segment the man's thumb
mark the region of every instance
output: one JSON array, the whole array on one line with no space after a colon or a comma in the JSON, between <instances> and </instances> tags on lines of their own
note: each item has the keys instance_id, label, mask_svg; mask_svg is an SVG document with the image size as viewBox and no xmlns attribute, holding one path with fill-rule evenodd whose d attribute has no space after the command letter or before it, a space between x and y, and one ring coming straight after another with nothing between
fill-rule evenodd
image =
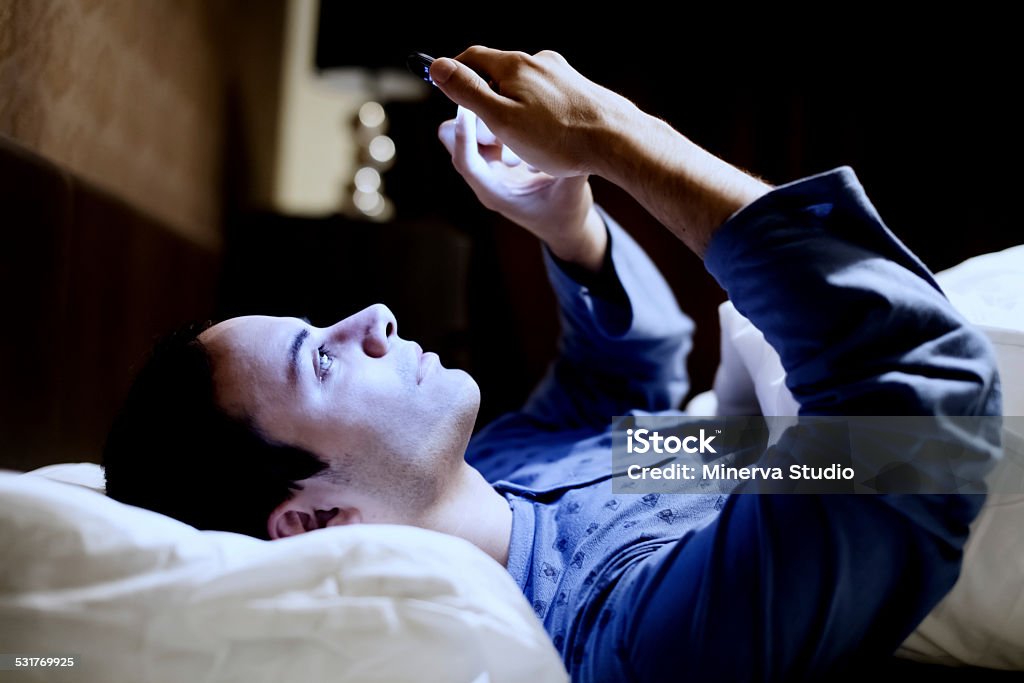
<instances>
[{"instance_id":1,"label":"man's thumb","mask_svg":"<svg viewBox=\"0 0 1024 683\"><path fill-rule=\"evenodd\" d=\"M445 84L449 80L451 76L458 68L458 64L455 60L448 58L438 58L430 65L430 76L432 81L440 86Z\"/></svg>"},{"instance_id":2,"label":"man's thumb","mask_svg":"<svg viewBox=\"0 0 1024 683\"><path fill-rule=\"evenodd\" d=\"M437 58L430 67L430 76L432 81L454 102L481 114L485 114L492 111L497 102L498 96L479 75L467 66L451 58Z\"/></svg>"}]
</instances>

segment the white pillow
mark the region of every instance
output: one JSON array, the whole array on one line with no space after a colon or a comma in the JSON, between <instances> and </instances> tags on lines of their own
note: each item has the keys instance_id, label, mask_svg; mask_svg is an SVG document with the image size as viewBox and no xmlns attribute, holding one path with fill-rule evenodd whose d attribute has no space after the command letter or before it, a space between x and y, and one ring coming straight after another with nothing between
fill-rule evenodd
<instances>
[{"instance_id":1,"label":"white pillow","mask_svg":"<svg viewBox=\"0 0 1024 683\"><path fill-rule=\"evenodd\" d=\"M94 463L82 462L80 463L62 463L45 466L25 473L30 476L40 476L51 480L76 485L105 495L105 477L103 467Z\"/></svg>"},{"instance_id":2,"label":"white pillow","mask_svg":"<svg viewBox=\"0 0 1024 683\"><path fill-rule=\"evenodd\" d=\"M994 346L1003 387L1003 402L1004 416L1024 416L1024 244L998 252L975 257L936 275L936 279L956 308L962 312L969 321L984 331Z\"/></svg>"},{"instance_id":3,"label":"white pillow","mask_svg":"<svg viewBox=\"0 0 1024 683\"><path fill-rule=\"evenodd\" d=\"M924 662L1024 670L1024 493L991 493L971 529L959 582L897 651L898 655ZM992 474L993 490L1024 492L1024 478L1019 464L1024 462L1024 382L1024 245L1000 252L977 257L936 276L940 285L965 317L985 333L994 346L1003 390L1004 425L1003 440L1005 454L1002 465ZM795 415L799 406L785 385L785 372L776 351L765 341L763 334L728 301L719 306L722 346L721 362L714 387L719 415L740 414Z\"/></svg>"},{"instance_id":4,"label":"white pillow","mask_svg":"<svg viewBox=\"0 0 1024 683\"><path fill-rule=\"evenodd\" d=\"M798 414L799 405L785 385L786 375L777 352L767 342L762 332L737 310L731 301L725 301L719 307L721 335L721 361L716 373L713 389L718 399L719 415L741 415L760 414L768 416L794 416ZM753 394L754 402L742 397L744 391ZM736 387L743 387L743 391L737 391Z\"/></svg>"},{"instance_id":5,"label":"white pillow","mask_svg":"<svg viewBox=\"0 0 1024 683\"><path fill-rule=\"evenodd\" d=\"M39 477L0 471L0 640L6 653L78 655L71 681L122 681L306 681L564 681L568 679L557 652L508 572L472 544L453 537L412 527L369 525L326 529L271 543L227 532L202 532L162 515L116 502L92 490ZM89 467L79 467L74 480Z\"/></svg>"},{"instance_id":6,"label":"white pillow","mask_svg":"<svg viewBox=\"0 0 1024 683\"><path fill-rule=\"evenodd\" d=\"M1001 468L994 473L999 491L1016 491L990 494L977 520L972 525L959 582L900 648L899 654L915 660L951 664L967 664L1007 669L1024 669L1024 492L1020 467L1024 458L1024 355L1024 245L976 257L935 276L954 306L987 335L994 347L1003 393L1003 445L1005 454Z\"/></svg>"}]
</instances>

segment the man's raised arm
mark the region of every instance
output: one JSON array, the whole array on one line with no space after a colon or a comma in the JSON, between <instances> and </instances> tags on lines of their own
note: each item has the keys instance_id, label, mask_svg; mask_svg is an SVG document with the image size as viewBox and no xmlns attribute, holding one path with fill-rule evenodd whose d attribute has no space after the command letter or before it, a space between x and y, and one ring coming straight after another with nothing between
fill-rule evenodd
<instances>
[{"instance_id":1,"label":"man's raised arm","mask_svg":"<svg viewBox=\"0 0 1024 683\"><path fill-rule=\"evenodd\" d=\"M454 60L436 60L431 76L451 98L478 111L492 129L526 161L553 174L598 173L620 184L700 256L742 311L778 350L803 415L999 415L999 383L990 346L949 304L926 269L886 228L849 168L772 189L714 157L624 99L586 80L554 53L528 55L473 48ZM843 663L891 653L954 583L968 526L982 502L978 495L750 495L732 495L714 522L653 554L614 589L606 606L611 617L581 645L580 680L622 676L634 680L666 680L684 670L696 680L814 680ZM991 458L998 445L965 433L962 447ZM469 68L488 74L497 93ZM778 449L797 446L784 436Z\"/></svg>"},{"instance_id":2,"label":"man's raised arm","mask_svg":"<svg viewBox=\"0 0 1024 683\"><path fill-rule=\"evenodd\" d=\"M626 99L584 78L555 52L527 54L472 47L454 59L436 59L430 72L435 82L455 101L478 112L489 128L527 162L557 177L600 174L627 190L698 255L707 258L707 266L729 294L738 310L753 321L778 351L802 414L935 414L970 415L990 412L984 395L995 392L991 352L984 339L957 314L921 262L888 231L849 168L776 190L698 147L664 122L644 113ZM477 72L486 73L493 90Z\"/></svg>"},{"instance_id":3,"label":"man's raised arm","mask_svg":"<svg viewBox=\"0 0 1024 683\"><path fill-rule=\"evenodd\" d=\"M625 98L586 79L555 52L545 51L534 56L475 46L453 59L436 59L431 68L432 79L453 101L474 111L498 137L528 163L559 178L596 174L622 187L699 256L703 256L713 233L734 213L772 188L699 147L662 121L643 112ZM493 91L477 72L486 73L496 87Z\"/></svg>"}]
</instances>

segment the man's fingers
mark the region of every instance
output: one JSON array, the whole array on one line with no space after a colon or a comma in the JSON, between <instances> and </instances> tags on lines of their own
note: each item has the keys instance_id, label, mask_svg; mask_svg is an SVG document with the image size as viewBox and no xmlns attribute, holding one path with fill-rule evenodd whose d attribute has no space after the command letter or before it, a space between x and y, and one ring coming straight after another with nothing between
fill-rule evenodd
<instances>
[{"instance_id":1,"label":"man's fingers","mask_svg":"<svg viewBox=\"0 0 1024 683\"><path fill-rule=\"evenodd\" d=\"M477 117L477 136L478 144L486 146L500 144L498 141L496 136L481 118Z\"/></svg>"},{"instance_id":2,"label":"man's fingers","mask_svg":"<svg viewBox=\"0 0 1024 683\"><path fill-rule=\"evenodd\" d=\"M460 106L455 121L454 130L453 163L458 171L465 176L472 176L477 179L482 179L489 174L489 170L486 163L479 153L477 137L476 116L472 111Z\"/></svg>"},{"instance_id":3,"label":"man's fingers","mask_svg":"<svg viewBox=\"0 0 1024 683\"><path fill-rule=\"evenodd\" d=\"M453 164L484 205L488 208L496 209L493 200L501 195L502 190L487 161L481 154L477 138L477 117L475 113L463 107L459 107L455 122Z\"/></svg>"},{"instance_id":4,"label":"man's fingers","mask_svg":"<svg viewBox=\"0 0 1024 683\"><path fill-rule=\"evenodd\" d=\"M513 167L518 165L523 162L518 155L506 146L502 145L501 150L501 157L503 162L508 166Z\"/></svg>"},{"instance_id":5,"label":"man's fingers","mask_svg":"<svg viewBox=\"0 0 1024 683\"><path fill-rule=\"evenodd\" d=\"M455 119L445 120L439 127L438 132L438 138L449 153L450 154L454 155L455 135Z\"/></svg>"},{"instance_id":6,"label":"man's fingers","mask_svg":"<svg viewBox=\"0 0 1024 683\"><path fill-rule=\"evenodd\" d=\"M449 119L441 123L438 129L438 137L449 153L454 155L455 135L455 119ZM502 145L494 134L478 116L477 119L477 143L479 148L494 147L498 147ZM481 151L481 155L485 156L483 148Z\"/></svg>"},{"instance_id":7,"label":"man's fingers","mask_svg":"<svg viewBox=\"0 0 1024 683\"><path fill-rule=\"evenodd\" d=\"M468 48L454 58L479 73L486 74L490 77L496 77L500 75L504 65L509 59L522 54L502 51L478 45L474 45Z\"/></svg>"},{"instance_id":8,"label":"man's fingers","mask_svg":"<svg viewBox=\"0 0 1024 683\"><path fill-rule=\"evenodd\" d=\"M449 58L439 58L431 64L430 75L434 83L455 103L468 108L487 118L497 115L505 100L490 88L485 80L467 65Z\"/></svg>"},{"instance_id":9,"label":"man's fingers","mask_svg":"<svg viewBox=\"0 0 1024 683\"><path fill-rule=\"evenodd\" d=\"M439 139L451 155L453 164L456 169L485 206L497 210L494 200L503 193L500 185L488 163L500 160L511 166L521 163L516 155L500 144L490 131L479 122L479 118L470 110L460 106L455 119L445 121L439 126L438 135ZM478 136L481 131L486 131L496 144L482 145Z\"/></svg>"}]
</instances>

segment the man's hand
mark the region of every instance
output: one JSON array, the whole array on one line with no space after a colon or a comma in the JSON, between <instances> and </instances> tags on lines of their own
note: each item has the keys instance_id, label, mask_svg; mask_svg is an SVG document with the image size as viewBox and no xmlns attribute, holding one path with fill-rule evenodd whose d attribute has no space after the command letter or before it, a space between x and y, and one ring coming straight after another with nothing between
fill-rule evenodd
<instances>
[{"instance_id":1,"label":"man's hand","mask_svg":"<svg viewBox=\"0 0 1024 683\"><path fill-rule=\"evenodd\" d=\"M439 137L452 156L453 164L484 206L499 213L532 233L545 242L554 254L563 260L597 271L601 266L607 244L607 233L603 222L594 208L591 189L586 176L555 177L540 171L524 162L498 139L490 129L471 111L460 106L455 119L446 121L439 127Z\"/></svg>"},{"instance_id":2,"label":"man's hand","mask_svg":"<svg viewBox=\"0 0 1024 683\"><path fill-rule=\"evenodd\" d=\"M436 59L431 66L431 78L451 100L477 113L494 133L527 163L555 177L597 174L622 187L697 254L702 256L714 232L733 214L772 188L699 147L663 121L642 112L628 100L584 78L557 53L546 51L533 56L518 52L504 52L476 46L451 59ZM491 86L479 73L489 77Z\"/></svg>"},{"instance_id":3,"label":"man's hand","mask_svg":"<svg viewBox=\"0 0 1024 683\"><path fill-rule=\"evenodd\" d=\"M520 52L506 52L474 45L453 59L441 58L434 61L430 72L432 80L453 101L477 113L496 134L524 160L554 176L562 177L596 172L595 143L604 143L604 133L636 110L632 104L620 96L588 80L571 67L560 54L550 51L540 52L533 56ZM478 74L487 74L494 89ZM530 127L525 130L522 124L527 121Z\"/></svg>"}]
</instances>

